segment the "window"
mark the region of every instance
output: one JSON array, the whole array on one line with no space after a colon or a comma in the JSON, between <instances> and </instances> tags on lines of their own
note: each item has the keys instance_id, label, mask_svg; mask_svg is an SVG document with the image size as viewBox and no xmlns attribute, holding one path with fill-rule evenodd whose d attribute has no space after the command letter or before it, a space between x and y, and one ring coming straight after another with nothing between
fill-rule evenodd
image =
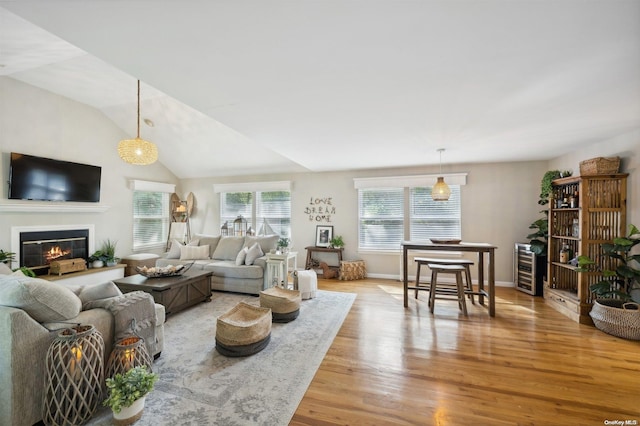
<instances>
[{"instance_id":1,"label":"window","mask_svg":"<svg viewBox=\"0 0 640 426\"><path fill-rule=\"evenodd\" d=\"M252 184L230 184L216 185L215 190L220 193L220 214L221 224L228 222L232 229L233 222L240 214L246 219L249 226L259 235L266 235L275 234L285 237L291 237L291 201L290 184L286 182L267 182ZM242 191L233 191L233 189L245 189ZM247 190L248 187L255 190ZM224 191L229 188L232 191Z\"/></svg>"},{"instance_id":2,"label":"window","mask_svg":"<svg viewBox=\"0 0 640 426\"><path fill-rule=\"evenodd\" d=\"M170 220L170 194L175 191L175 185L135 180L131 182L133 191L133 251L165 246L168 235Z\"/></svg>"},{"instance_id":3,"label":"window","mask_svg":"<svg viewBox=\"0 0 640 426\"><path fill-rule=\"evenodd\" d=\"M404 204L404 188L383 188L381 189L360 189L359 194L359 248L375 250L397 249L400 245L403 238Z\"/></svg>"},{"instance_id":4,"label":"window","mask_svg":"<svg viewBox=\"0 0 640 426\"><path fill-rule=\"evenodd\" d=\"M140 191L134 191L133 200L133 246L134 250L163 245L166 243L170 219L169 214L169 193L162 192Z\"/></svg>"},{"instance_id":5,"label":"window","mask_svg":"<svg viewBox=\"0 0 640 426\"><path fill-rule=\"evenodd\" d=\"M450 199L446 202L436 202L431 199L431 186L424 186L424 182L435 181L434 176L416 176L354 179L355 187L358 191L359 219L359 249L379 251L399 250L402 240L425 240L430 238L449 239L461 239L461 207L460 203L461 185L466 184L466 174L446 175L446 180L451 189Z\"/></svg>"},{"instance_id":6,"label":"window","mask_svg":"<svg viewBox=\"0 0 640 426\"><path fill-rule=\"evenodd\" d=\"M451 193L449 200L447 202L437 201L433 201L431 197L431 187L414 188L410 188L410 240L425 240L430 238L447 239L461 239L460 185L450 185Z\"/></svg>"}]
</instances>

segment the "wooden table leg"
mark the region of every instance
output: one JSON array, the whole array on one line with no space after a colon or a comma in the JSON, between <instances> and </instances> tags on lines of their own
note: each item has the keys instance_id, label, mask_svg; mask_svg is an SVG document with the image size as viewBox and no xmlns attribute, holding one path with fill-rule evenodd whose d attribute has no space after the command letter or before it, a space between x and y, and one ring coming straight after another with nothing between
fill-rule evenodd
<instances>
[{"instance_id":1,"label":"wooden table leg","mask_svg":"<svg viewBox=\"0 0 640 426\"><path fill-rule=\"evenodd\" d=\"M489 313L491 317L495 317L495 250L489 250L489 278L488 276L489 282Z\"/></svg>"},{"instance_id":2,"label":"wooden table leg","mask_svg":"<svg viewBox=\"0 0 640 426\"><path fill-rule=\"evenodd\" d=\"M406 247L403 247L403 286L404 304L404 308L408 307L408 258L407 260L408 255L408 251Z\"/></svg>"},{"instance_id":3,"label":"wooden table leg","mask_svg":"<svg viewBox=\"0 0 640 426\"><path fill-rule=\"evenodd\" d=\"M481 250L478 254L478 283L479 299L479 303L484 306L484 258L483 253Z\"/></svg>"}]
</instances>

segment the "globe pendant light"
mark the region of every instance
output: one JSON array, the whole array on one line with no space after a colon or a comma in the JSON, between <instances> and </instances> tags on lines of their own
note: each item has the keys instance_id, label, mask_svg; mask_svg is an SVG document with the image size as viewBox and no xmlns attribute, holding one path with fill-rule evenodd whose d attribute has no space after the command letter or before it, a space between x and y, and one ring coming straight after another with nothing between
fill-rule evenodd
<instances>
[{"instance_id":1,"label":"globe pendant light","mask_svg":"<svg viewBox=\"0 0 640 426\"><path fill-rule=\"evenodd\" d=\"M434 201L448 201L451 193L449 186L444 182L444 177L439 176L435 185L433 186L431 194ZM442 174L442 152L446 150L442 148L437 150L440 154L440 174Z\"/></svg>"},{"instance_id":2,"label":"globe pendant light","mask_svg":"<svg viewBox=\"0 0 640 426\"><path fill-rule=\"evenodd\" d=\"M158 157L158 151L156 145L150 142L140 138L140 80L138 80L137 109L137 135L135 139L128 139L120 141L118 148L118 152L120 156L125 162L136 165L148 165L154 163Z\"/></svg>"}]
</instances>

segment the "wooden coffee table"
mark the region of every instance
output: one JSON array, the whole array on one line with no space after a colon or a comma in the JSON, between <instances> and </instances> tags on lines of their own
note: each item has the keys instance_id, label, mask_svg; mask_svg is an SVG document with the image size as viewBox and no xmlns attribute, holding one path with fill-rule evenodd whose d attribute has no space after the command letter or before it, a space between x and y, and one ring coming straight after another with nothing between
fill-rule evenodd
<instances>
[{"instance_id":1,"label":"wooden coffee table","mask_svg":"<svg viewBox=\"0 0 640 426\"><path fill-rule=\"evenodd\" d=\"M139 274L126 277L119 279L113 281L123 293L135 291L144 291L151 294L156 302L165 306L165 311L167 316L180 311L201 302L209 302L212 296L211 285L210 281L212 272L208 271L187 271L181 275L163 278L148 278Z\"/></svg>"}]
</instances>

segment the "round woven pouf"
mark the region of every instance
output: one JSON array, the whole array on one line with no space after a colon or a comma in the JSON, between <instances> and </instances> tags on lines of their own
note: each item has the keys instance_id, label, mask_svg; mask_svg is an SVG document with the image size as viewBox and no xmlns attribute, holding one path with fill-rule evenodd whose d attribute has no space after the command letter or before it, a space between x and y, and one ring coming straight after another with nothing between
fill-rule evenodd
<instances>
[{"instance_id":1,"label":"round woven pouf","mask_svg":"<svg viewBox=\"0 0 640 426\"><path fill-rule=\"evenodd\" d=\"M260 292L260 306L266 308L270 308L272 312L272 321L278 323L284 323L292 321L298 317L300 309L301 297L300 291L296 290L291 290L278 287L272 287Z\"/></svg>"},{"instance_id":2,"label":"round woven pouf","mask_svg":"<svg viewBox=\"0 0 640 426\"><path fill-rule=\"evenodd\" d=\"M104 370L103 354L104 348L103 338L93 325L82 325L62 330L49 347L45 363L45 394L43 406L43 422L47 425L77 425L86 423L93 415L102 399L102 390Z\"/></svg>"},{"instance_id":3,"label":"round woven pouf","mask_svg":"<svg viewBox=\"0 0 640 426\"><path fill-rule=\"evenodd\" d=\"M224 314L218 317L216 328L216 349L220 354L231 357L240 357L254 354L264 349L270 342L272 317L270 309L255 306L240 302L233 308Z\"/></svg>"}]
</instances>

